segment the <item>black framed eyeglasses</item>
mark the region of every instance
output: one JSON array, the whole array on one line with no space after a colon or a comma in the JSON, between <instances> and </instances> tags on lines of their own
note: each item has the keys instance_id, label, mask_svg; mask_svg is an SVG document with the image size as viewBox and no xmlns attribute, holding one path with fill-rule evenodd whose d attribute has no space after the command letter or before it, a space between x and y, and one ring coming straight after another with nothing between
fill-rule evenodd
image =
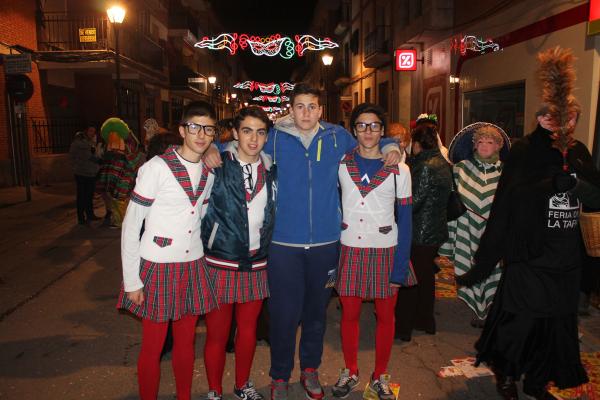
<instances>
[{"instance_id":1,"label":"black framed eyeglasses","mask_svg":"<svg viewBox=\"0 0 600 400\"><path fill-rule=\"evenodd\" d=\"M370 128L371 132L378 132L382 130L383 124L380 122L372 122L370 123L359 122L355 123L354 127L357 132L361 132L361 133L366 131L368 126Z\"/></svg>"},{"instance_id":2,"label":"black framed eyeglasses","mask_svg":"<svg viewBox=\"0 0 600 400\"><path fill-rule=\"evenodd\" d=\"M212 137L216 135L217 131L217 127L213 125L202 125L191 122L187 122L189 123L182 123L181 126L185 127L188 133L193 135L197 135L201 130L203 130L205 135L208 136Z\"/></svg>"}]
</instances>

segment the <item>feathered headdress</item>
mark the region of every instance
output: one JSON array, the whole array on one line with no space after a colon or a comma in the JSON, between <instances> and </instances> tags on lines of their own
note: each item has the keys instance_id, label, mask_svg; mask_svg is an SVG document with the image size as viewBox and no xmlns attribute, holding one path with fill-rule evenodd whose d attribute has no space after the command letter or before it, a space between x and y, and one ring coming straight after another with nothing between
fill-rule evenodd
<instances>
[{"instance_id":1,"label":"feathered headdress","mask_svg":"<svg viewBox=\"0 0 600 400\"><path fill-rule=\"evenodd\" d=\"M574 66L575 57L570 49L564 49L558 46L539 53L537 57L539 63L538 76L542 92L543 114L550 116L556 127L552 134L553 146L559 150L563 156L563 169L568 170L566 158L568 150L574 143L572 136L574 129L569 123L574 113L578 113L580 109L579 104L572 93L574 89L576 77Z\"/></svg>"}]
</instances>

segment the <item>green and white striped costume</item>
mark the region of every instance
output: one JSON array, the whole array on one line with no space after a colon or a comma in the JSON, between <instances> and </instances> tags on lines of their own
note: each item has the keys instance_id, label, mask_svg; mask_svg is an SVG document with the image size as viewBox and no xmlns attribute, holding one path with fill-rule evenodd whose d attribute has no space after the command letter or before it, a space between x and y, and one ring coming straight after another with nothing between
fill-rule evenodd
<instances>
[{"instance_id":1,"label":"green and white striped costume","mask_svg":"<svg viewBox=\"0 0 600 400\"><path fill-rule=\"evenodd\" d=\"M502 163L499 161L494 164L485 163L475 159L466 159L454 165L453 169L454 179L460 196L468 211L456 220L448 222L449 239L439 248L439 254L448 258L454 264L456 275L462 275L471 269L473 257L478 248L480 240L485 228L502 168ZM458 296L474 311L478 318L484 319L492 302L501 275L501 271L498 264L487 280L470 287L458 287Z\"/></svg>"}]
</instances>

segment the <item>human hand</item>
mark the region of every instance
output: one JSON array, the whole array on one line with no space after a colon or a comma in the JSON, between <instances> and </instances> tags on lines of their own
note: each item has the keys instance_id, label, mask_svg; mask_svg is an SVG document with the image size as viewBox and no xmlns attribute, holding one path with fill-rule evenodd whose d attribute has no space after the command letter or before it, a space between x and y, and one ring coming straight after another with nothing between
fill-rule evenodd
<instances>
[{"instance_id":1,"label":"human hand","mask_svg":"<svg viewBox=\"0 0 600 400\"><path fill-rule=\"evenodd\" d=\"M202 157L203 162L210 168L217 168L222 166L222 160L220 154L218 150L212 143L204 153Z\"/></svg>"},{"instance_id":2,"label":"human hand","mask_svg":"<svg viewBox=\"0 0 600 400\"><path fill-rule=\"evenodd\" d=\"M142 305L143 301L144 303L144 298L143 289L138 289L138 290L131 292L127 292L127 299L131 301L138 306Z\"/></svg>"},{"instance_id":3,"label":"human hand","mask_svg":"<svg viewBox=\"0 0 600 400\"><path fill-rule=\"evenodd\" d=\"M393 149L395 150L391 150L388 152L383 156L384 164L385 166L389 166L396 165L400 162L401 158L401 152L397 149Z\"/></svg>"}]
</instances>

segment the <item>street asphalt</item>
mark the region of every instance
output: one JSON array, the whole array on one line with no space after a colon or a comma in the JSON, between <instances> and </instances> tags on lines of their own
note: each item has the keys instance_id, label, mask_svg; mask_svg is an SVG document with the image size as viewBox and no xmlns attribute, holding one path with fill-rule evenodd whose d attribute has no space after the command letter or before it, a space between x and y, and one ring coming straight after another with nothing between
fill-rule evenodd
<instances>
[{"instance_id":1,"label":"street asphalt","mask_svg":"<svg viewBox=\"0 0 600 400\"><path fill-rule=\"evenodd\" d=\"M73 183L65 183L33 188L33 201L25 202L24 188L0 189L0 219L1 223L0 254L3 261L0 265L0 399L137 399L136 360L141 340L141 325L139 321L115 308L121 277L120 254L120 231L101 226L100 221L84 227L76 224ZM389 368L393 381L400 384L399 399L497 399L493 379L489 377L468 379L464 377L442 378L437 375L441 367L450 365L450 359L474 354L473 345L480 331L468 325L472 314L458 299L438 299L436 303L437 335L415 334L411 343L395 342ZM328 322L322 366L319 371L328 396L343 362L339 336L340 316L336 298L332 298L328 312ZM361 388L365 385L374 363L374 316L372 303L365 303L362 310L359 361ZM251 376L256 386L268 399L269 391L269 349L266 343L259 341ZM194 399L201 399L208 390L202 356L205 333L205 323L201 319L197 327L196 358L193 388ZM600 313L594 309L591 316L581 320L582 351L600 351ZM175 388L169 357L163 358L160 399L174 399ZM232 399L234 356L228 353L224 379L225 399ZM291 381L291 400L303 399L304 395L298 382L299 372L297 363ZM362 398L362 389L349 395L350 400Z\"/></svg>"}]
</instances>

